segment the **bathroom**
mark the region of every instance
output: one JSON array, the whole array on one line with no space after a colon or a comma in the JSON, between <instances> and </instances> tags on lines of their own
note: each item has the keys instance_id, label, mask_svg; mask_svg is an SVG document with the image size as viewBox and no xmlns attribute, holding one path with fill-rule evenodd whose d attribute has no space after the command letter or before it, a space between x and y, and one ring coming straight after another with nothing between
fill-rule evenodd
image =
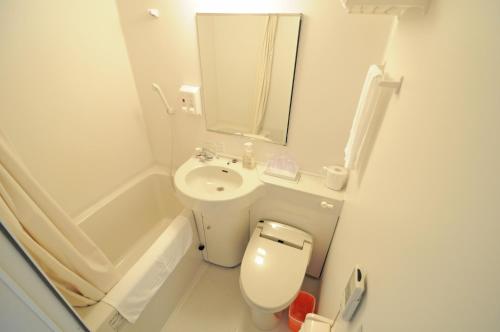
<instances>
[{"instance_id":1,"label":"bathroom","mask_svg":"<svg viewBox=\"0 0 500 332\"><path fill-rule=\"evenodd\" d=\"M303 332L474 331L500 331L500 287L494 284L500 277L499 206L500 193L498 139L500 128L500 34L500 2L489 0L294 0L183 0L1 1L0 6L0 180L1 262L0 331L163 331L289 331L289 306L300 290L315 295L315 310L303 327ZM231 17L235 26L247 18L294 18L292 57L289 69L286 112L278 133L241 134L241 129L213 128L214 109L208 99L210 86L202 19ZM273 248L288 250L261 280L250 268L275 254L272 249L262 255L260 242L278 236ZM351 318L344 317L347 284L358 267L363 275L362 294ZM249 289L267 301L289 286L287 299L261 317L255 314L256 301ZM300 178L288 179L263 173L274 162ZM348 163L346 151L355 136L359 153ZM233 92L216 96L219 102L242 101ZM355 126L362 110L372 111L362 126ZM333 186L326 175L336 166L347 173L334 174ZM302 251L294 259L296 235L303 241ZM210 176L217 187L208 187L196 177ZM291 239L272 232L291 227ZM228 42L218 54L234 53ZM224 81L235 91L244 83ZM253 247L261 256L250 256Z\"/></svg>"}]
</instances>

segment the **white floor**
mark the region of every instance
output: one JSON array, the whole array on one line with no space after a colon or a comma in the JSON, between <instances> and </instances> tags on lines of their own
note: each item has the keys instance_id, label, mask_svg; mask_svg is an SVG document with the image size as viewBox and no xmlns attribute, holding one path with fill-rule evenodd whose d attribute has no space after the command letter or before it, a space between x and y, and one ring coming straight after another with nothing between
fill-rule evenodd
<instances>
[{"instance_id":1,"label":"white floor","mask_svg":"<svg viewBox=\"0 0 500 332\"><path fill-rule=\"evenodd\" d=\"M251 321L249 308L241 296L239 286L239 268L228 269L209 264L206 264L195 281L191 289L183 298L163 328L161 332L256 332L261 331L254 327ZM303 289L317 295L320 280L306 278ZM273 332L283 332L288 331L287 319L288 311L282 313L284 318L280 324Z\"/></svg>"}]
</instances>

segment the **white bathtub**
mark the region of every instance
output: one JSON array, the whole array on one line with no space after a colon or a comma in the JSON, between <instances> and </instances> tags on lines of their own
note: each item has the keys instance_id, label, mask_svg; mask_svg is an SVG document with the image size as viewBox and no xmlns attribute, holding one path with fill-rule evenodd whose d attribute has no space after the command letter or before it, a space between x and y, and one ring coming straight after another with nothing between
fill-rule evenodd
<instances>
[{"instance_id":1,"label":"white bathtub","mask_svg":"<svg viewBox=\"0 0 500 332\"><path fill-rule=\"evenodd\" d=\"M170 178L167 172L158 168L152 168L136 177L79 215L76 220L81 227L103 251L118 269L123 276L148 249L162 233L168 231L168 225L182 210L182 206L176 198L171 186ZM121 325L120 331L158 331L168 318L181 296L190 284L202 262L201 254L197 250L198 239L197 234L193 234L194 241L192 247L184 257L175 270L148 305L135 324L130 324L120 318L112 307L103 302L89 307L76 309L89 328L94 331L113 331L110 321Z\"/></svg>"}]
</instances>

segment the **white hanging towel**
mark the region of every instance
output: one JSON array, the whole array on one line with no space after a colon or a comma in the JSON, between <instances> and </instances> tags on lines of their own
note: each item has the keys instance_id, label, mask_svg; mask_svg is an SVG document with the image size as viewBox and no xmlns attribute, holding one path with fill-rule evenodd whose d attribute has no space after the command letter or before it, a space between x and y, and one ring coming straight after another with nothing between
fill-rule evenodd
<instances>
[{"instance_id":1,"label":"white hanging towel","mask_svg":"<svg viewBox=\"0 0 500 332\"><path fill-rule=\"evenodd\" d=\"M345 161L344 168L351 169L355 168L362 146L363 140L368 130L370 121L372 117L374 108L374 101L376 94L378 81L382 78L383 74L382 68L377 65L371 65L366 76L365 81L363 86L353 122L350 132L349 139L345 148Z\"/></svg>"},{"instance_id":2,"label":"white hanging towel","mask_svg":"<svg viewBox=\"0 0 500 332\"><path fill-rule=\"evenodd\" d=\"M165 281L174 270L180 261L189 249L193 242L192 225L194 219L191 211L184 209L180 215L175 218L167 228L139 260L123 277L101 301L109 304L113 307L130 323L134 323L139 317L143 310Z\"/></svg>"}]
</instances>

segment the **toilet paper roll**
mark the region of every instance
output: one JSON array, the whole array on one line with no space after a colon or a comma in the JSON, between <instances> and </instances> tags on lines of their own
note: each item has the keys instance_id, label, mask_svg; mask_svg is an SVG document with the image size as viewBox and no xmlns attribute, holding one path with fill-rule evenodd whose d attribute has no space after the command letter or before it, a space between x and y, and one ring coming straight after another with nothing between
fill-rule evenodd
<instances>
[{"instance_id":1,"label":"toilet paper roll","mask_svg":"<svg viewBox=\"0 0 500 332\"><path fill-rule=\"evenodd\" d=\"M348 170L341 166L333 165L327 167L323 167L326 173L325 185L329 188L338 191L342 190L347 180L348 176Z\"/></svg>"}]
</instances>

